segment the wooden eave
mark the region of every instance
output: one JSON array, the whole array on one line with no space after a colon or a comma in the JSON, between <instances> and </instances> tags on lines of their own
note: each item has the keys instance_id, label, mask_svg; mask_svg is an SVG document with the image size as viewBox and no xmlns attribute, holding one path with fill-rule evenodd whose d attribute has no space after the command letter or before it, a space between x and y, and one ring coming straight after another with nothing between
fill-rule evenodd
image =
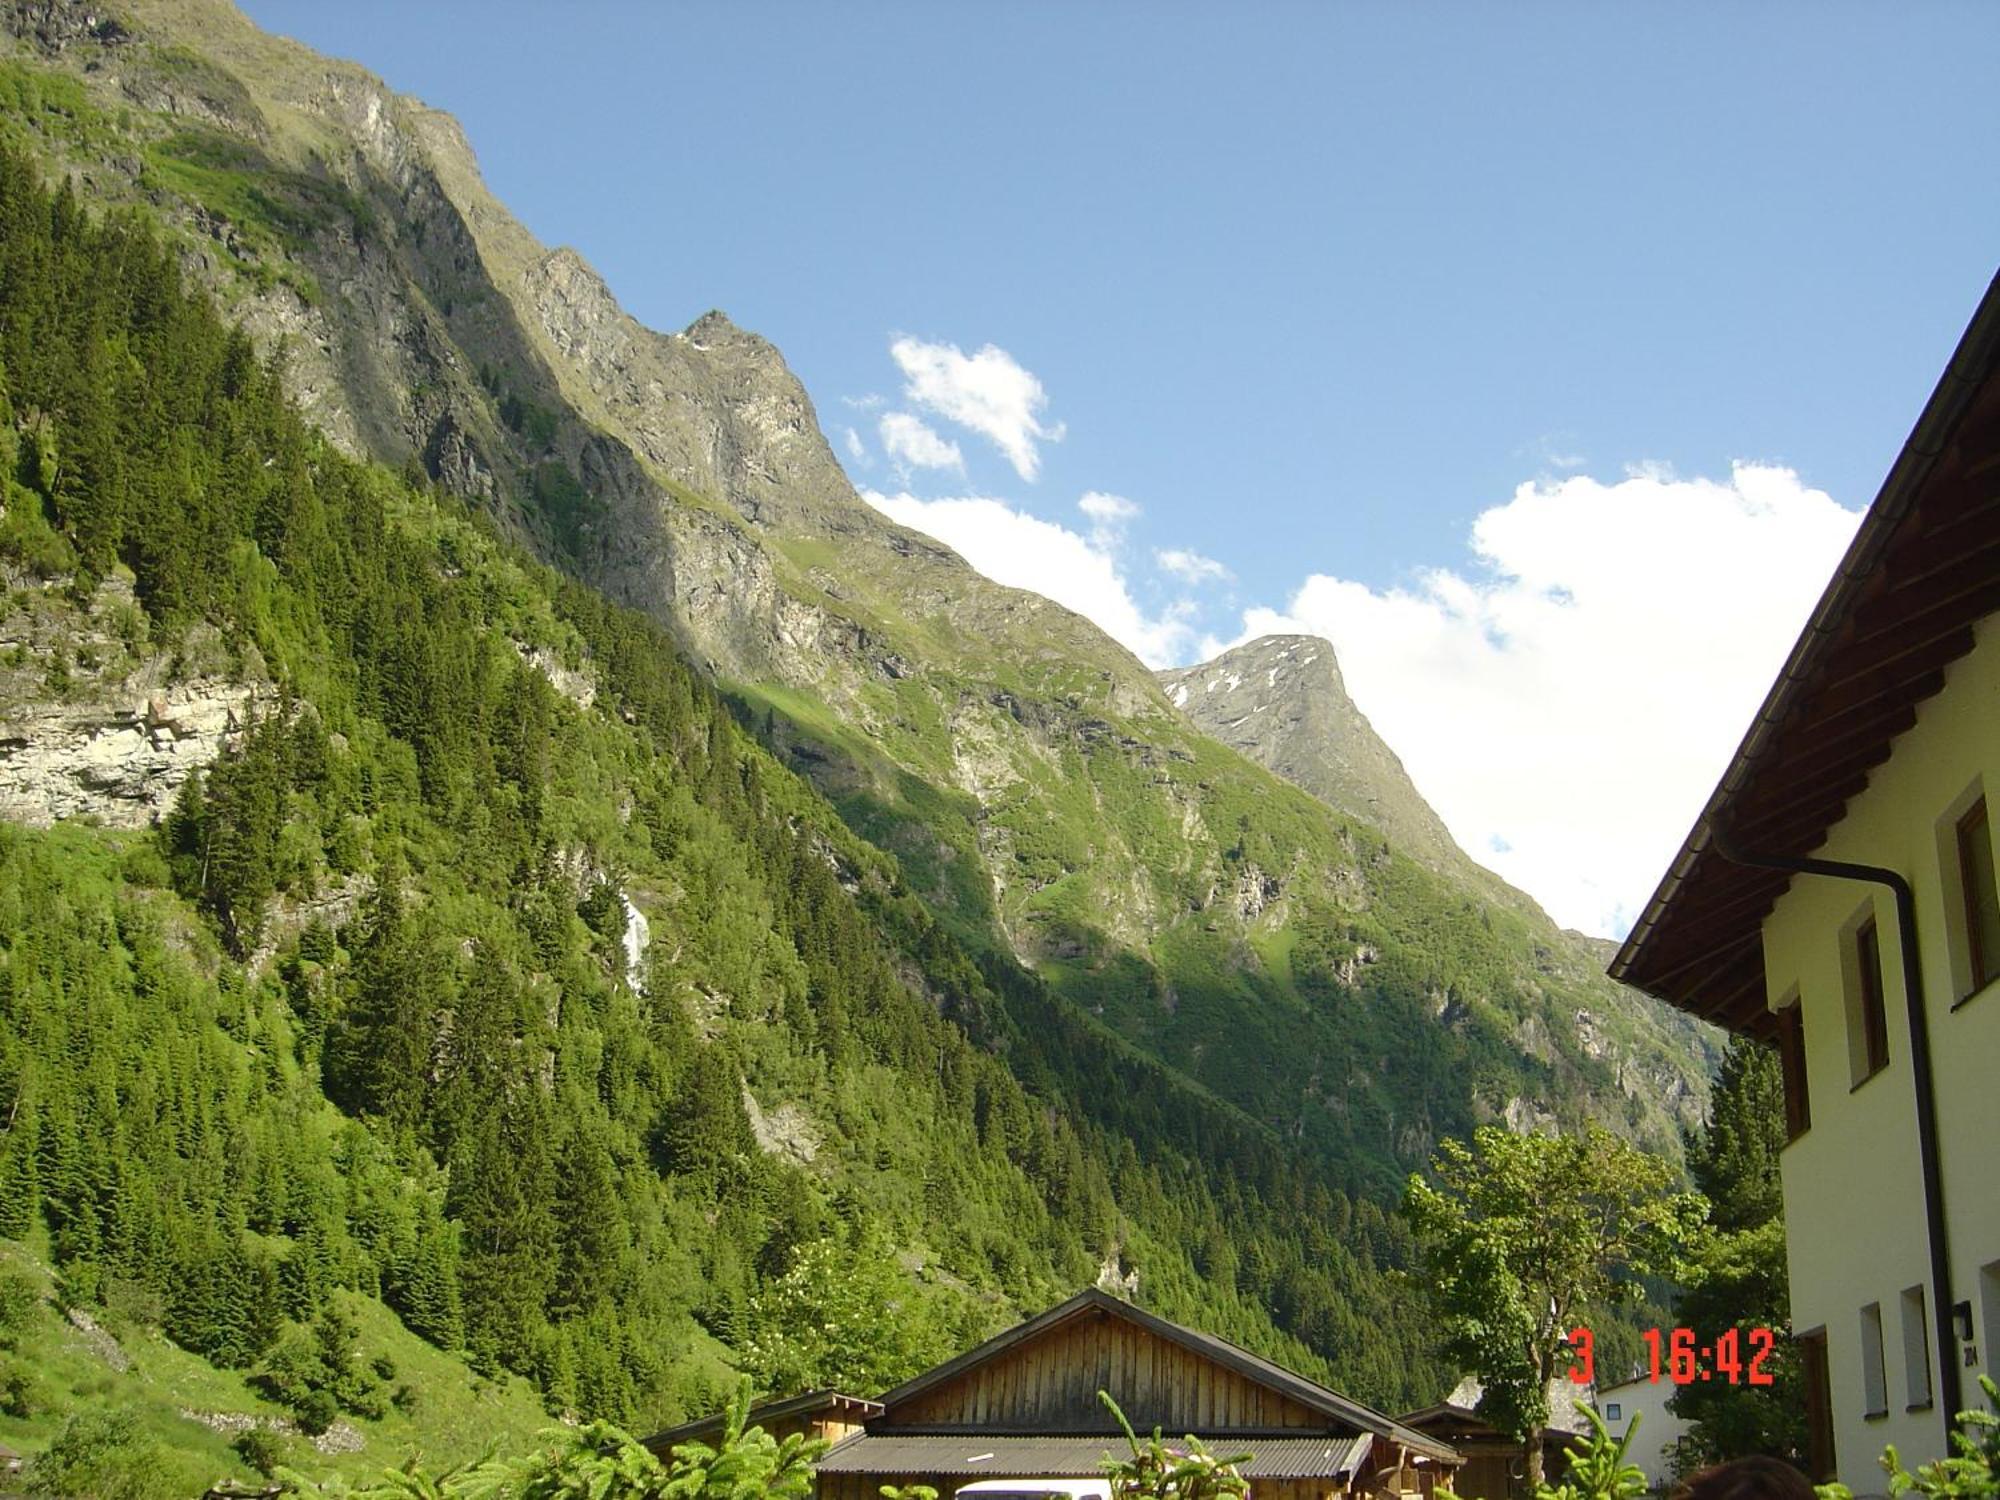
<instances>
[{"instance_id":1,"label":"wooden eave","mask_svg":"<svg viewBox=\"0 0 2000 1500\"><path fill-rule=\"evenodd\" d=\"M1949 665L1971 651L1977 623L2000 608L2000 276L1995 277L1879 494L1718 786L1609 970L1612 976L1732 1031L1770 1038L1775 1026L1766 1004L1761 924L1792 879L1784 873L1730 863L1712 847L1716 829L1734 846L1762 854L1805 856L1818 849L1927 699L1942 689Z\"/></svg>"},{"instance_id":2,"label":"wooden eave","mask_svg":"<svg viewBox=\"0 0 2000 1500\"><path fill-rule=\"evenodd\" d=\"M824 1415L841 1417L858 1424L881 1414L882 1406L879 1402L828 1389L823 1389L753 1407L747 1414L746 1426L764 1426L794 1418L809 1418ZM642 1439L643 1446L663 1455L680 1443L701 1440L721 1434L727 1413L715 1413L706 1417L670 1428Z\"/></svg>"}]
</instances>

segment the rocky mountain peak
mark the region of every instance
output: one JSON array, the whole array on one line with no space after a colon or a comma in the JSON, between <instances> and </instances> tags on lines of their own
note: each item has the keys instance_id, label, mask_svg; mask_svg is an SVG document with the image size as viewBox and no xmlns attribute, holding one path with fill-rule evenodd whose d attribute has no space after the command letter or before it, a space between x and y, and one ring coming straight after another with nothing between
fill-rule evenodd
<instances>
[{"instance_id":1,"label":"rocky mountain peak","mask_svg":"<svg viewBox=\"0 0 2000 1500\"><path fill-rule=\"evenodd\" d=\"M1435 868L1465 869L1470 863L1410 779L1401 762L1350 698L1332 645L1323 639L1304 635L1272 635L1240 645L1203 664L1157 674L1171 702L1200 729L1339 810L1379 827L1401 851Z\"/></svg>"}]
</instances>

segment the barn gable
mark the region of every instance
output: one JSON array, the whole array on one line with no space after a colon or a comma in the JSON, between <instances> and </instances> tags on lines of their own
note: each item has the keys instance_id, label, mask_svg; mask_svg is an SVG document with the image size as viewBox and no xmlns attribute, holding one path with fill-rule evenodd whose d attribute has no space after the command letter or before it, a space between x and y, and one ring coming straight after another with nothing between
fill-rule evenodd
<instances>
[{"instance_id":1,"label":"barn gable","mask_svg":"<svg viewBox=\"0 0 2000 1500\"><path fill-rule=\"evenodd\" d=\"M1306 1433L1354 1437L1375 1433L1424 1452L1436 1444L1385 1416L1217 1338L1170 1323L1092 1288L881 1397L882 1414L868 1423L870 1432L1110 1434L1117 1426L1097 1395L1108 1390L1137 1429L1208 1435Z\"/></svg>"}]
</instances>

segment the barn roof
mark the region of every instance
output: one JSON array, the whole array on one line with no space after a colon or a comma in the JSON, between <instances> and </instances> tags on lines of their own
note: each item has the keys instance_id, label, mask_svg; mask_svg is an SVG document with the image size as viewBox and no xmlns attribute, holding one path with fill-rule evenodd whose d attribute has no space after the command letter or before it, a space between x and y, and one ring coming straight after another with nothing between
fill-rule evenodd
<instances>
[{"instance_id":1,"label":"barn roof","mask_svg":"<svg viewBox=\"0 0 2000 1500\"><path fill-rule=\"evenodd\" d=\"M1104 1460L1123 1440L1097 1436L858 1433L838 1442L816 1465L820 1473L901 1476L977 1474L1004 1477L1027 1475L1052 1478L1095 1477L1104 1472ZM1371 1450L1373 1437L1258 1437L1220 1440L1208 1446L1224 1459L1246 1451L1252 1456L1237 1468L1246 1478L1344 1478L1359 1468Z\"/></svg>"},{"instance_id":2,"label":"barn roof","mask_svg":"<svg viewBox=\"0 0 2000 1500\"><path fill-rule=\"evenodd\" d=\"M824 1414L835 1415L856 1423L881 1413L883 1406L878 1402L829 1389L824 1389L755 1406L747 1413L746 1426L767 1426L790 1419L815 1417ZM677 1444L706 1439L721 1434L727 1412L717 1413L664 1430L642 1440L644 1445L662 1455Z\"/></svg>"},{"instance_id":3,"label":"barn roof","mask_svg":"<svg viewBox=\"0 0 2000 1500\"><path fill-rule=\"evenodd\" d=\"M1372 1433L1427 1455L1451 1461L1457 1456L1447 1445L1404 1426L1386 1415L1221 1338L1176 1324L1093 1287L1019 1324L880 1397L889 1426L894 1424L896 1407L1071 1319L1097 1311L1118 1317L1278 1393L1327 1418L1330 1424L1351 1427L1356 1435Z\"/></svg>"},{"instance_id":4,"label":"barn roof","mask_svg":"<svg viewBox=\"0 0 2000 1500\"><path fill-rule=\"evenodd\" d=\"M1761 924L1791 879L1784 873L1732 863L1715 847L1716 838L1760 854L1805 855L1820 846L1925 701L1943 687L1947 667L1972 649L1975 625L2000 605L2000 279L1996 276L1859 530L1723 777L1609 970L1612 976L1735 1032L1769 1035Z\"/></svg>"}]
</instances>

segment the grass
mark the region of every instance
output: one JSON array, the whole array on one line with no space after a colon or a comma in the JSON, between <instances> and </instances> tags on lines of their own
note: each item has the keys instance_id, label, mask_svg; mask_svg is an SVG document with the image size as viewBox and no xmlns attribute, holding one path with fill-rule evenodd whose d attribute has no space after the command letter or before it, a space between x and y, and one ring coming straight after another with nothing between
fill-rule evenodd
<instances>
[{"instance_id":1,"label":"grass","mask_svg":"<svg viewBox=\"0 0 2000 1500\"><path fill-rule=\"evenodd\" d=\"M165 1493L196 1494L225 1476L246 1483L258 1477L230 1447L234 1435L210 1424L219 1415L277 1424L290 1415L252 1390L244 1372L220 1370L142 1325L110 1323L96 1338L73 1326L55 1306L45 1244L0 1240L0 1271L27 1272L45 1294L12 1356L0 1355L0 1369L11 1362L33 1372L39 1407L26 1418L0 1413L0 1441L31 1458L51 1440L71 1415L120 1409L136 1417L140 1437L155 1444ZM341 1299L356 1318L362 1357L386 1356L396 1369L393 1385L409 1385L417 1394L409 1413L392 1408L380 1422L343 1417L364 1439L358 1452L335 1454L318 1453L304 1437L285 1438L286 1464L312 1474L373 1475L416 1452L435 1465L475 1457L496 1441L516 1449L552 1423L525 1381L515 1376L494 1382L475 1375L462 1361L412 1335L389 1310L373 1300L344 1292ZM130 1364L121 1372L106 1356L103 1335L111 1335Z\"/></svg>"}]
</instances>

